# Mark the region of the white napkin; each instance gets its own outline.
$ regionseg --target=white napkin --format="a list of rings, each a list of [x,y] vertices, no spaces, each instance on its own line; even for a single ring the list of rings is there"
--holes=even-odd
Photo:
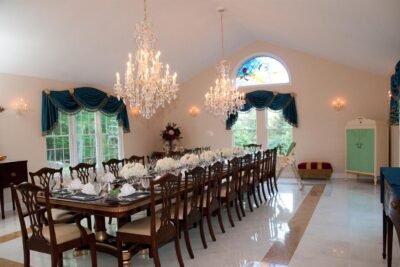
[[[102,175],[101,181],[105,182],[106,183],[110,183],[114,181],[115,180],[115,176],[111,173],[110,172],[106,173],[103,177]]]
[[[133,189],[133,186],[127,183],[126,183],[121,187],[120,191],[119,196],[120,197],[128,196],[132,194],[136,191],[134,187]]]
[[[68,188],[71,190],[78,190],[82,189],[83,184],[82,183],[79,179],[73,179],[69,185]]]
[[[82,191],[80,192],[90,195],[96,195],[95,189],[93,184],[89,183],[88,183],[84,185],[83,184]]]

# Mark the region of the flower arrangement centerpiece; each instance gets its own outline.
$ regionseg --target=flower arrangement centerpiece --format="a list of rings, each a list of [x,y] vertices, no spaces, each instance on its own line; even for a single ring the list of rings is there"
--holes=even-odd
[[[148,174],[147,170],[145,168],[142,163],[138,163],[132,162],[134,163],[128,163],[121,169],[120,174],[120,175],[126,179],[133,177],[140,178]]]
[[[174,142],[175,144],[178,140],[182,139],[181,135],[181,131],[179,127],[178,128],[176,123],[168,123],[165,128],[161,133],[162,138],[167,145],[167,152],[170,152],[174,150]]]
[[[174,159],[169,157],[165,157],[165,158],[158,160],[155,167],[155,170],[159,172],[167,171],[173,169],[177,168],[178,164],[177,163]]]
[[[189,166],[187,167],[191,168],[197,165],[199,162],[200,161],[198,156],[194,154],[188,153],[181,157],[180,162],[182,166]]]
[[[232,150],[233,155],[238,156],[238,155],[242,155],[244,153],[244,149],[241,147],[233,147]]]
[[[210,162],[218,157],[218,155],[215,151],[209,150],[207,151],[205,151],[200,154],[200,159],[206,162]]]

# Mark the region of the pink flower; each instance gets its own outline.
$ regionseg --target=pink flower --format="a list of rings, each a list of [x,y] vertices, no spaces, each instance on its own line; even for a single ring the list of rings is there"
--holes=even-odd
[[[172,136],[172,134],[173,136],[175,132],[174,131],[174,130],[170,130],[169,129],[168,134]]]

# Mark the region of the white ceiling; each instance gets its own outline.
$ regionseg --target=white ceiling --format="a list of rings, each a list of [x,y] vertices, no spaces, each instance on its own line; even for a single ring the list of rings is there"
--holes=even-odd
[[[316,55],[365,70],[386,75],[392,73],[396,63],[400,58],[400,0],[149,0],[149,19],[153,22],[158,38],[157,47],[162,51],[161,60],[170,63],[172,69],[178,72],[178,80],[182,83],[206,67],[217,62],[220,55],[219,32],[219,18],[215,8],[222,5],[228,9],[225,18],[227,54],[231,53],[257,40],[267,41]],[[143,19],[143,2],[139,0],[0,0],[0,72],[17,74],[84,83],[113,85],[115,71],[124,72],[127,54],[135,49],[133,37],[134,25]]]

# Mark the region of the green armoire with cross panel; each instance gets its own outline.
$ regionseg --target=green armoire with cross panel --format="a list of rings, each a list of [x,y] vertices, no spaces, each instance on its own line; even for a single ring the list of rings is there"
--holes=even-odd
[[[359,117],[347,123],[346,128],[346,173],[350,173],[359,176],[373,176],[375,185],[377,182],[377,178],[379,175],[379,170],[381,166],[388,166],[388,126],[383,122],[367,119],[363,117]]]

